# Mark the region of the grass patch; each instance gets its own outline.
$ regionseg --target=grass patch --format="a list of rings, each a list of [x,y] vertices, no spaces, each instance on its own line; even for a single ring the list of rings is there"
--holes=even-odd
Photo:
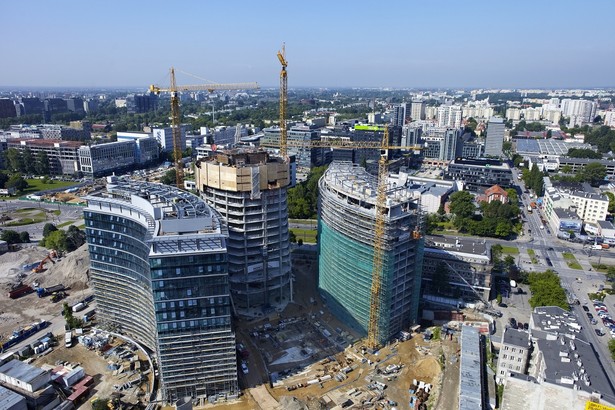
[[[573,254],[566,252],[562,253],[562,254],[569,268],[578,270],[582,270],[582,266],[580,265],[576,259]]]
[[[297,240],[302,239],[304,243],[316,243],[316,240],[317,230],[309,230],[305,229],[291,228],[290,230],[294,233]]]
[[[55,226],[58,228],[61,228],[67,226],[68,226],[74,223],[76,221],[68,221],[64,222]]]
[[[79,183],[75,182],[60,181],[52,180],[48,180],[46,184],[42,179],[27,179],[28,187],[22,194],[26,195],[41,191],[52,189],[65,188],[71,187],[76,185]]]
[[[502,246],[502,253],[512,255],[518,255],[519,253],[519,249],[516,247],[506,246]]]
[[[532,265],[533,264],[538,264],[538,260],[536,257],[535,251],[532,249],[527,249],[527,252],[530,257]]]
[[[608,272],[609,268],[611,268],[615,267],[615,265],[607,265],[600,263],[601,264],[595,263],[591,263],[591,265],[594,270],[599,272],[604,273]]]
[[[11,222],[7,223],[4,225],[10,227],[27,225],[31,224],[44,222],[46,219],[44,218],[40,219],[28,218],[24,218]]]
[[[596,293],[588,293],[588,296],[590,300],[596,300],[603,301],[606,296],[606,293],[604,292],[598,292]]]
[[[62,213],[61,212],[60,210],[55,210],[51,212],[53,214],[57,216],[58,216]]]
[[[85,229],[85,224],[80,224],[82,225],[80,225],[76,227],[82,230]]]
[[[18,214],[22,213],[26,213],[34,211],[36,212],[40,212],[40,209],[31,207],[27,208],[24,208],[18,209],[12,212]]]

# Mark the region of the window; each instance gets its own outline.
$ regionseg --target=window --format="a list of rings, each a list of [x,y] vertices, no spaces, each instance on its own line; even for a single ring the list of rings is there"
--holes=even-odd
[[[505,353],[503,356],[503,359],[507,359],[507,355]]]

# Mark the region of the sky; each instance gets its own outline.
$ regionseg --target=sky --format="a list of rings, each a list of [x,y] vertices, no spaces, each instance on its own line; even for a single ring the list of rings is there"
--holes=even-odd
[[[169,67],[176,67],[178,84],[257,82],[263,87],[278,87],[280,66],[276,54],[285,42],[289,87],[500,88],[580,88],[615,86],[615,25],[611,20],[615,14],[615,1],[523,0],[389,0],[385,1],[341,0],[278,1],[262,0],[107,1],[28,0],[0,2],[0,57],[0,86],[43,87],[146,87],[150,84],[167,85]]]

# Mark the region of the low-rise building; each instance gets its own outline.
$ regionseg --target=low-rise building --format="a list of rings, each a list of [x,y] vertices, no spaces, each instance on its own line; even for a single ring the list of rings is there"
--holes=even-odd
[[[568,209],[559,208],[555,208],[551,214],[551,218],[549,219],[549,223],[553,231],[557,233],[561,232],[566,233],[573,233],[577,234],[581,232],[581,229],[583,225],[583,221],[580,219],[576,213]]]
[[[559,307],[548,306],[535,308],[530,319],[530,327],[533,350],[528,371],[530,376],[534,378],[540,384],[551,384],[578,391],[582,390],[588,393],[601,397],[609,403],[615,403],[615,390],[604,369],[596,352],[584,332],[592,329],[583,330],[575,315]]]
[[[475,301],[477,298],[476,293],[480,294],[483,298],[487,298],[491,289],[492,275],[492,266],[490,256],[490,251],[485,242],[467,238],[453,238],[426,234],[423,263],[423,294],[428,295],[443,296]],[[470,289],[471,285],[474,290]]]
[[[477,202],[485,202],[490,203],[494,201],[498,201],[504,204],[508,202],[508,195],[507,191],[502,188],[498,185],[495,185],[485,190],[484,194],[478,196]]]
[[[497,160],[473,159],[462,159],[458,158],[451,162],[448,166],[445,177],[450,180],[463,181],[468,190],[476,192],[481,188],[488,188],[494,185],[498,185],[504,188],[508,188],[512,186],[513,180],[512,172],[510,167],[507,163]]]
[[[159,149],[158,142],[151,133],[141,132],[117,132],[117,142],[126,141],[134,141],[135,145],[135,162],[142,164],[146,164],[156,162],[159,158]]]
[[[127,169],[135,165],[135,141],[117,141],[108,143],[89,146],[80,146],[78,153],[81,172],[88,176],[95,177],[111,174],[111,173]]]
[[[556,183],[551,183],[550,179],[545,177],[544,211],[547,219],[552,220],[554,209],[558,208],[569,209],[573,211],[582,219],[584,223],[594,223],[598,221],[604,221],[608,212],[608,207],[609,201],[608,197],[596,192],[588,185]]]
[[[505,384],[508,377],[511,373],[518,373],[523,374],[526,372],[529,361],[531,344],[529,331],[510,328],[506,328],[503,333],[499,353],[497,365],[496,380],[499,383]]]
[[[25,148],[29,148],[34,158],[38,156],[41,151],[46,153],[49,163],[49,173],[52,175],[73,175],[80,171],[78,151],[82,144],[77,141],[66,141],[35,139],[20,139],[16,138],[7,140],[7,147],[18,149],[21,153]]]

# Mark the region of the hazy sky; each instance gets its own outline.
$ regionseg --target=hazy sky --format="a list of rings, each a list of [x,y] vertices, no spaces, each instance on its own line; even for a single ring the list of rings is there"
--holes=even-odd
[[[576,1],[560,0],[424,0],[352,1],[348,0],[270,1],[266,0],[136,1],[73,1],[25,0],[0,2],[0,56],[0,86],[146,86],[151,83],[167,84],[169,66],[214,82],[238,82],[257,81],[263,86],[277,86],[280,66],[275,53],[286,42],[289,88],[308,86],[337,87],[586,87],[615,85],[615,0]],[[178,74],[178,84],[201,83],[198,79]]]

